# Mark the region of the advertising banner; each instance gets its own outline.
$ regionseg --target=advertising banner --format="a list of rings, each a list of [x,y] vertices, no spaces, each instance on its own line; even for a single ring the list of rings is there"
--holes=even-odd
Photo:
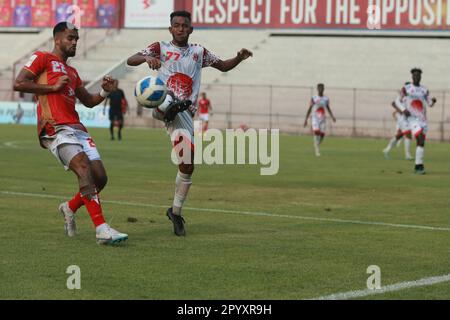
[[[276,28],[297,29],[348,29],[352,30],[363,29],[400,30],[450,30],[450,0],[186,0],[185,9],[192,12],[194,26],[201,27]]]
[[[170,23],[169,17],[174,8],[174,2],[171,0],[143,0],[141,1],[125,0],[125,17],[124,26],[128,28],[162,28],[169,27]]]
[[[0,104],[0,123],[35,125],[37,124],[37,120],[36,111],[37,107],[36,103],[30,102],[2,102]],[[109,106],[104,110],[103,106],[99,106],[94,108],[87,108],[82,105],[76,105],[76,109],[79,115],[80,120],[88,129],[96,127],[99,128],[105,128],[109,127],[110,123],[108,116],[109,112]]]

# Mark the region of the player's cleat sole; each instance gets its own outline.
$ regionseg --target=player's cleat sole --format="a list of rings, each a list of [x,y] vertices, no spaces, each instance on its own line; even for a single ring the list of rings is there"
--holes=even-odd
[[[185,236],[186,234],[185,228],[184,227],[184,223],[185,223],[184,219],[181,215],[177,215],[173,214],[172,209],[172,207],[168,209],[166,215],[168,216],[169,220],[171,220],[173,224],[174,230],[175,235],[180,236]]]
[[[182,112],[186,110],[191,106],[192,102],[193,101],[187,100],[181,100],[183,101],[178,101],[170,104],[166,109],[164,113],[164,121],[169,123],[173,121],[178,113]]]
[[[64,219],[64,230],[66,235],[70,237],[72,237],[76,235],[77,228],[75,220],[75,215],[71,210],[68,205],[68,202],[64,202],[59,205],[59,210],[61,213]]]
[[[128,240],[128,235],[125,234],[122,236],[109,239],[101,239],[97,238],[97,243],[101,245],[113,245],[118,244],[122,242],[124,242]]]

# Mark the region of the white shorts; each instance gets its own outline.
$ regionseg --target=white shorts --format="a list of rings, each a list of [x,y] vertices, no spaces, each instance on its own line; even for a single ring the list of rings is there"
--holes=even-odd
[[[209,114],[201,114],[200,112],[199,116],[199,120],[208,122],[209,120]]]
[[[80,149],[73,149],[72,157],[81,152],[85,152],[90,161],[101,160],[99,153],[94,142],[89,133],[66,126],[58,126],[56,129],[57,131],[55,135],[51,136],[45,136],[41,137],[41,141],[42,145],[49,149],[54,156],[64,165],[65,170],[68,170],[71,158],[63,157],[59,152],[60,146],[65,145],[73,145],[81,147]]]
[[[312,122],[312,129],[314,132],[315,133],[325,134],[326,125],[326,121],[323,119],[324,120],[314,119],[313,117]]]
[[[404,116],[397,115],[396,129],[401,131],[404,135],[405,134],[411,133],[411,130],[410,125],[408,119]]]
[[[188,144],[192,151],[194,150],[194,125],[192,117],[189,111],[184,111],[177,114],[173,122],[167,125],[167,130],[171,138],[174,145],[178,143],[178,138],[180,135],[183,136],[183,141]]]
[[[411,119],[410,117],[409,122],[410,129],[412,134],[415,138],[422,133],[425,135],[426,135],[428,131],[428,127],[427,123],[416,119]]]

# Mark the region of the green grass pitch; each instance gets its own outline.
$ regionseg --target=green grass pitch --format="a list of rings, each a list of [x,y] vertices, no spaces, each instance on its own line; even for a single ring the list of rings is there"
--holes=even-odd
[[[106,219],[117,229],[130,235],[127,244],[113,247],[96,245],[94,227],[84,207],[77,213],[78,235],[72,239],[63,234],[63,221],[57,209],[59,204],[77,192],[76,177],[70,172],[66,172],[49,152],[39,147],[34,126],[0,125],[0,299],[306,299],[366,288],[367,266],[378,265],[381,269],[381,286],[450,273],[450,216],[450,149],[447,143],[428,142],[425,153],[426,176],[418,176],[413,173],[413,162],[403,160],[403,147],[393,150],[391,160],[385,160],[381,152],[387,140],[326,137],[322,147],[322,158],[314,157],[311,136],[280,135],[280,170],[276,176],[260,176],[258,165],[197,165],[185,210],[187,238],[173,236],[172,225],[164,214],[173,197],[176,168],[171,162],[169,139],[163,130],[124,128],[124,141],[110,141],[107,129],[91,129],[108,173],[109,181],[101,196]],[[450,299],[450,282],[366,297],[362,299]],[[66,268],[75,264],[81,268],[81,290],[68,290]],[[127,222],[129,217],[136,218],[137,222]]]

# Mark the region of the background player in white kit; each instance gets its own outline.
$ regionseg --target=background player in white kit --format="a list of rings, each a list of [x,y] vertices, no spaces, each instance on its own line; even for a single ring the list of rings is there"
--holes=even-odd
[[[402,138],[404,138],[405,160],[414,160],[410,153],[410,147],[412,138],[411,131],[407,117],[401,112],[399,112],[394,100],[391,105],[395,110],[393,116],[396,121],[396,136],[392,137],[388,145],[383,151],[383,153],[386,159],[389,159],[389,153],[393,147],[400,143]],[[400,102],[404,106],[405,101],[404,100]],[[410,82],[406,82],[405,86],[410,84]]]
[[[428,88],[420,85],[421,80],[422,70],[417,68],[411,70],[413,83],[404,86],[401,90],[400,96],[397,99],[395,105],[398,111],[403,113],[407,117],[412,135],[416,138],[417,148],[416,146],[415,167],[415,172],[419,174],[425,174],[425,170],[423,162],[424,160],[424,148],[426,136],[428,129],[426,113],[428,106],[433,107],[437,100],[433,97],[430,101]]]
[[[329,98],[323,94],[325,89],[324,84],[319,83],[317,86],[318,95],[316,95],[311,98],[310,105],[305,118],[304,127],[308,126],[307,125],[310,114],[312,113],[312,129],[314,133],[314,144],[315,152],[316,156],[320,156],[320,150],[319,146],[323,140],[325,135],[326,123],[326,114],[325,110],[327,110],[331,117],[334,123],[336,120],[330,108]]]
[[[180,137],[174,144],[182,143],[190,145],[191,153],[190,163],[181,162],[176,179],[175,193],[172,207],[167,210],[167,215],[174,225],[174,233],[178,236],[185,236],[184,220],[181,214],[181,209],[192,183],[192,174],[194,170],[193,158],[194,152],[192,143],[194,134],[193,119],[200,87],[202,67],[211,66],[223,72],[231,70],[244,60],[252,56],[252,52],[246,49],[241,49],[235,57],[224,61],[200,45],[188,43],[189,37],[193,30],[191,23],[191,14],[186,11],[175,11],[170,16],[170,25],[169,30],[172,36],[172,41],[162,41],[153,43],[145,49],[129,58],[127,62],[129,66],[136,66],[147,63],[151,70],[158,69],[158,77],[164,81],[173,94],[168,96],[163,104],[153,110],[153,117],[165,122],[169,134],[178,129],[185,129],[190,133],[190,137]]]

